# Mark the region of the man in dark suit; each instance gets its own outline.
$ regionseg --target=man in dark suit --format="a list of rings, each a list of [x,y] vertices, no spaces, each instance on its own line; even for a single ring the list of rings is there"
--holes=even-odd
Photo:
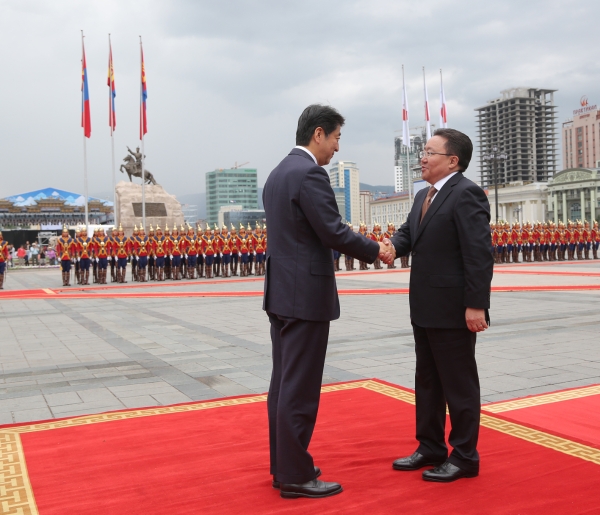
[[[465,477],[476,477],[479,472],[479,456],[477,448],[480,418],[480,388],[475,355],[476,333],[488,328],[493,259],[490,250],[490,209],[487,197],[480,187],[463,176],[472,156],[473,146],[467,135],[452,129],[438,129],[421,152],[422,177],[432,186],[418,192],[408,219],[391,240],[396,255],[403,256],[412,251],[409,303],[416,348],[415,394],[416,398],[416,435],[419,445],[414,455],[396,460],[392,467],[397,470],[417,470],[428,465],[436,468],[422,472],[426,481],[449,482]],[[449,457],[445,439],[446,402],[448,406],[452,428],[449,438],[453,450]]]
[[[269,316],[271,327],[273,369],[268,398],[270,453],[270,471],[273,476],[273,486],[280,489],[283,498],[308,497],[324,497],[342,492],[341,484],[318,481],[320,473],[308,451],[317,416],[330,322],[341,315],[335,279],[332,249],[370,263],[380,255],[391,254],[391,247],[362,237],[342,222],[328,175],[323,168],[338,150],[341,130],[345,120],[334,108],[312,104],[300,115],[296,136],[297,145],[271,173],[264,187],[263,198],[269,232],[263,307]]]

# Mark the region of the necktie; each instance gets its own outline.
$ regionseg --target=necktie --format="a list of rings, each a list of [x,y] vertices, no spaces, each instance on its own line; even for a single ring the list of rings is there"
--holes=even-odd
[[[424,202],[423,202],[420,222],[422,221],[431,203],[433,196],[437,193],[437,189],[433,186],[432,185],[429,189]]]

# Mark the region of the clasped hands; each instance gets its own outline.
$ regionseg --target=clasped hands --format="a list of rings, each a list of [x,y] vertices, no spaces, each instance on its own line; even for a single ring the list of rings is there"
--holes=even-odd
[[[388,238],[384,238],[382,242],[379,242],[380,249],[379,256],[378,256],[385,264],[389,265],[393,264],[396,257],[396,252],[394,247],[391,242]]]

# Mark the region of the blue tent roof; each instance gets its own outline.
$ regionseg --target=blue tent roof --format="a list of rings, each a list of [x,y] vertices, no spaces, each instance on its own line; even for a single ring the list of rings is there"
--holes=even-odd
[[[11,201],[17,206],[25,206],[34,205],[38,199],[55,198],[65,200],[65,204],[75,206],[83,206],[85,203],[85,199],[83,195],[76,193],[54,188],[47,188],[33,191],[7,197],[4,199]],[[112,206],[112,202],[106,200],[93,197],[89,197],[89,200],[100,201],[107,205]]]

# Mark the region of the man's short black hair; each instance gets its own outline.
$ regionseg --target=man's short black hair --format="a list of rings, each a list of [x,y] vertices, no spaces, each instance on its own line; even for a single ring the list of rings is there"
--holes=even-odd
[[[471,139],[465,134],[454,129],[445,128],[435,129],[434,136],[441,136],[446,140],[445,147],[447,153],[458,157],[459,161],[458,163],[459,171],[463,172],[468,168],[473,152],[473,145]]]
[[[344,118],[337,110],[330,106],[325,106],[317,104],[313,104],[308,106],[301,115],[298,121],[298,125],[296,135],[296,145],[307,146],[310,142],[315,131],[318,127],[322,128],[326,136],[332,133],[339,127],[343,126],[345,122]]]

